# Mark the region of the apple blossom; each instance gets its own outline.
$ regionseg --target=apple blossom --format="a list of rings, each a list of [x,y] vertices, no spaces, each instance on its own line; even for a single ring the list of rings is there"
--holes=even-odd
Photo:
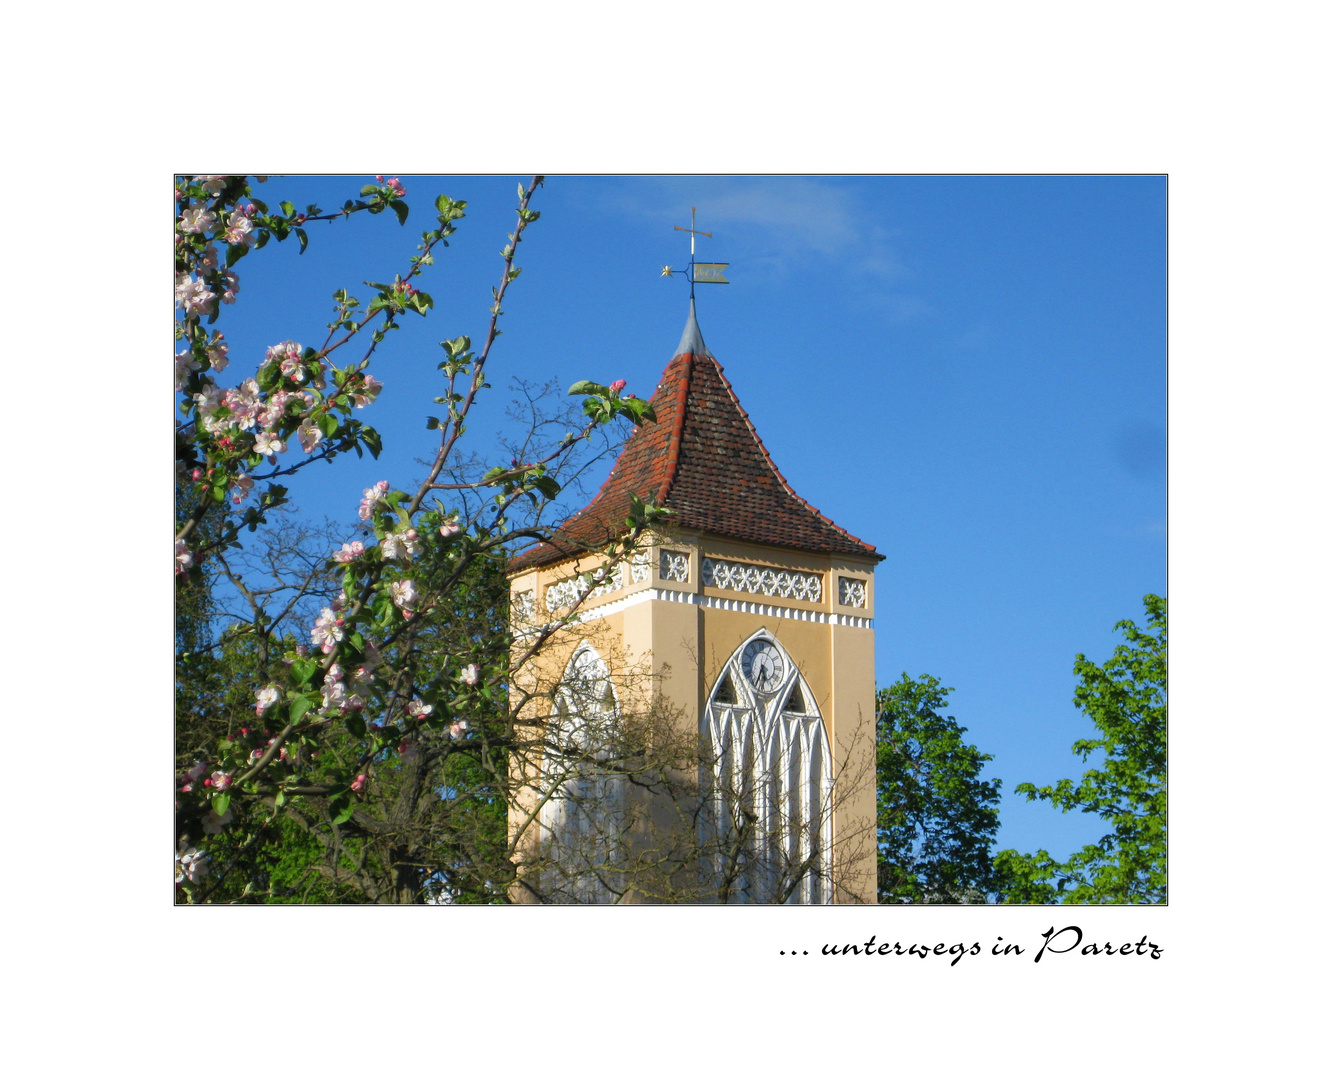
[[[278,701],[280,696],[280,689],[277,685],[271,684],[258,691],[257,696],[256,715],[261,716],[267,709]]]
[[[239,289],[239,279],[237,273],[232,270],[224,270],[221,275],[225,285],[225,291],[222,297],[223,304],[233,304],[236,299],[237,293]]]
[[[311,453],[317,448],[324,438],[323,433],[312,419],[308,417],[299,426],[297,431],[304,453]]]
[[[398,198],[404,197],[405,193],[405,189],[397,177],[393,177],[386,182],[393,194]]]
[[[361,408],[375,400],[382,388],[382,382],[370,376],[363,375],[359,376],[360,384],[358,388],[351,387],[351,398],[356,408]]]
[[[217,791],[223,791],[233,784],[233,777],[227,772],[221,770],[217,770],[212,773],[210,778],[205,781],[205,786],[211,786]]]
[[[363,497],[358,513],[361,520],[370,520],[372,508],[389,490],[389,483],[385,481],[380,481],[371,488],[364,490]]]
[[[245,473],[241,473],[232,479],[231,483],[235,490],[232,500],[235,505],[239,504],[250,495],[254,484],[253,478]]]
[[[360,792],[364,789],[366,782],[366,774],[360,773],[350,785],[351,791]]]
[[[274,456],[285,451],[287,447],[285,442],[272,432],[263,431],[256,436],[254,446],[254,452],[260,455],[270,457],[273,463]]]
[[[419,553],[418,535],[415,529],[411,528],[399,533],[390,534],[381,541],[381,550],[384,558],[388,560],[413,557]]]
[[[343,620],[339,619],[330,607],[324,607],[321,614],[315,622],[311,632],[311,640],[314,645],[320,646],[322,652],[328,654],[334,650],[336,644],[343,639]]]
[[[480,669],[479,664],[471,664],[462,668],[460,675],[461,680],[469,686],[475,686],[479,683]]]
[[[392,583],[390,590],[393,603],[398,607],[405,609],[410,609],[418,598],[413,581],[407,579]]]
[[[250,245],[255,242],[256,237],[253,233],[253,223],[248,212],[249,207],[239,207],[232,212],[227,221],[227,226],[222,235],[225,242],[236,245]]]
[[[365,550],[364,545],[360,540],[348,543],[344,543],[339,551],[334,552],[332,558],[339,563],[349,563],[362,554]]]
[[[414,719],[423,719],[433,712],[433,705],[422,702],[419,698],[414,698],[406,708],[406,712],[408,716]]]
[[[450,520],[443,522],[439,530],[441,535],[445,537],[450,537],[462,532],[462,526],[455,518]]]
[[[175,539],[175,574],[179,575],[186,572],[194,563],[194,558],[185,539]]]
[[[628,383],[623,379],[618,379],[608,386],[611,393],[612,392],[618,396]]]
[[[194,847],[189,847],[176,856],[175,861],[177,865],[175,880],[179,884],[184,880],[194,884],[199,882],[203,875],[204,865],[210,857]]]
[[[449,734],[452,739],[458,739],[471,730],[468,720],[461,719],[453,722],[448,728]]]
[[[200,206],[194,206],[183,211],[179,225],[180,232],[200,234],[213,230],[217,222],[217,217],[212,211]]]
[[[206,347],[206,354],[212,369],[219,372],[228,366],[228,347],[221,334],[217,334]]]

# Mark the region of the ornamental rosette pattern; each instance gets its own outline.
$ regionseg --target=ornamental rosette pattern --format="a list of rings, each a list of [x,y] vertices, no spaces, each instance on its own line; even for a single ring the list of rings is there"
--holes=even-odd
[[[662,549],[660,557],[660,575],[663,580],[685,583],[689,581],[689,557],[687,553]]]
[[[533,589],[516,592],[513,596],[513,612],[518,620],[530,620],[534,614],[534,606],[535,594]]]
[[[574,604],[585,591],[588,581],[595,578],[597,582],[585,596],[588,600],[620,590],[628,583],[638,583],[647,581],[651,575],[646,551],[636,553],[628,567],[623,561],[608,571],[599,570],[564,580],[549,586],[545,594],[545,605],[548,612],[553,613],[560,608]]]
[[[859,579],[840,577],[838,580],[841,604],[854,607],[866,607],[866,587],[865,582]]]
[[[702,562],[701,579],[704,585],[722,589],[757,594],[773,598],[802,600],[812,602],[820,602],[822,594],[821,578],[819,574],[800,571],[776,570],[766,567],[717,559],[705,558]]]

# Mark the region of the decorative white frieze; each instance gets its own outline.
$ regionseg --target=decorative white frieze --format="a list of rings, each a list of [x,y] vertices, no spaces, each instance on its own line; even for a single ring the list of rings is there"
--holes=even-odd
[[[776,570],[766,567],[705,557],[702,562],[701,579],[704,585],[724,589],[778,598],[820,602],[822,593],[820,574],[798,571]]]
[[[865,582],[859,579],[841,577],[838,579],[840,598],[840,603],[845,606],[866,607],[866,587]]]
[[[660,557],[660,576],[664,580],[687,583],[689,579],[689,554],[682,552],[662,549]]]
[[[574,604],[585,591],[589,580],[594,580],[595,584],[586,594],[587,599],[599,597],[623,588],[627,580],[633,583],[649,581],[650,570],[646,551],[639,551],[634,556],[626,574],[626,566],[622,561],[609,570],[600,569],[555,583],[549,586],[545,594],[546,610],[552,613],[560,608]]]
[[[534,614],[534,601],[535,597],[534,590],[527,589],[513,594],[513,611],[515,618],[522,620],[530,620]]]

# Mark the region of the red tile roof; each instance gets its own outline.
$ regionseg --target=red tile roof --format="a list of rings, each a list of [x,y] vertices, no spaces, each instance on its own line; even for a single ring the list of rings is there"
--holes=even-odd
[[[793,491],[772,461],[715,358],[705,353],[683,351],[670,361],[651,400],[658,420],[633,431],[607,480],[590,504],[558,529],[554,541],[531,548],[510,562],[512,571],[549,564],[567,556],[603,546],[622,533],[632,494],[675,511],[671,525],[765,545],[883,559],[874,548],[841,529]]]

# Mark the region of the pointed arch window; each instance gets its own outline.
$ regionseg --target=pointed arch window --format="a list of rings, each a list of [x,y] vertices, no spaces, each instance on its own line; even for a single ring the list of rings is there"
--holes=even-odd
[[[800,670],[781,644],[764,629],[744,641],[720,671],[701,721],[701,731],[711,746],[711,763],[704,778],[711,798],[712,822],[704,831],[710,892],[733,903],[829,903],[831,759],[827,736],[815,699]]]
[[[626,800],[624,775],[610,767],[610,753],[619,716],[619,705],[608,667],[594,647],[584,641],[572,655],[555,698],[555,713],[545,737],[539,792],[543,802],[539,815],[542,894],[549,903],[608,904],[618,898],[619,881],[617,852]]]

